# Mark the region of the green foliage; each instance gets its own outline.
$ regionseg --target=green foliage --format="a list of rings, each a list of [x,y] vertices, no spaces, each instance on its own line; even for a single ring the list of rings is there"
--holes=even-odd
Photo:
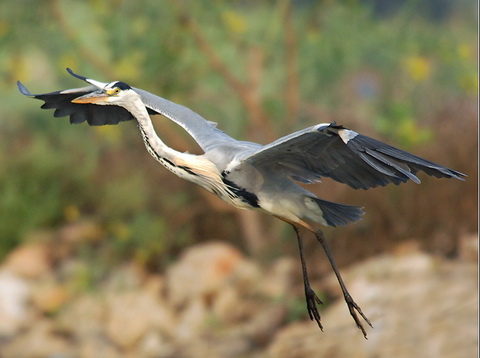
[[[202,239],[196,236],[203,228],[200,213],[206,210],[196,190],[155,165],[147,156],[133,124],[104,128],[70,127],[65,118],[53,120],[51,111],[39,111],[39,103],[22,98],[16,91],[15,81],[20,78],[34,93],[83,85],[63,72],[67,65],[82,74],[101,80],[123,80],[190,107],[240,139],[250,138],[265,142],[291,130],[338,118],[348,126],[345,115],[353,122],[360,122],[397,144],[412,148],[434,142],[435,134],[421,123],[443,109],[451,98],[475,98],[478,91],[476,56],[475,11],[466,5],[456,6],[450,18],[437,22],[428,20],[417,11],[418,2],[409,2],[401,11],[387,18],[376,17],[369,7],[359,2],[313,2],[309,5],[286,1],[274,2],[203,1],[185,2],[55,0],[47,2],[20,1],[0,3],[0,87],[2,91],[0,129],[0,257],[21,241],[27,232],[36,228],[57,227],[68,221],[71,207],[81,217],[92,217],[104,226],[109,237],[109,252],[114,256],[134,258],[143,264],[164,263],[183,246]],[[167,143],[183,144],[185,137],[168,129]],[[164,131],[165,119],[157,118]]]
[[[380,133],[396,139],[401,147],[407,149],[412,148],[417,145],[425,143],[429,141],[434,137],[431,129],[419,127],[417,122],[414,117],[414,109],[406,102],[385,102],[380,115],[379,115],[374,122],[375,129]]]
[[[32,136],[19,134],[27,132],[26,128],[19,128],[17,137],[11,136],[9,141],[5,136],[2,147],[2,153],[9,154],[3,156],[0,179],[1,196],[0,207],[0,257],[4,255],[10,249],[29,231],[36,228],[60,224],[64,218],[64,207],[73,202],[80,206],[82,202],[89,195],[85,192],[89,189],[84,184],[95,169],[96,153],[89,148],[81,145],[85,141],[67,134],[64,138],[53,138],[46,132]],[[65,150],[67,144],[65,140],[69,137],[73,140],[68,142],[69,150]]]

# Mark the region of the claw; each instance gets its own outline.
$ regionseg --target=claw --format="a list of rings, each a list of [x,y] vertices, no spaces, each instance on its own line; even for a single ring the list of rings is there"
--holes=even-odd
[[[322,304],[324,304],[323,303],[316,294],[310,287],[305,287],[305,294],[307,305],[307,309],[309,316],[312,321],[315,320],[320,328],[323,332],[323,326],[321,323],[321,318],[317,308],[317,305]]]
[[[362,332],[364,336],[365,339],[368,339],[367,334],[357,314],[357,311],[363,319],[367,322],[369,326],[373,328],[373,326],[370,321],[362,311],[361,309],[352,298],[349,294],[344,294],[344,298],[347,304],[349,311],[355,322],[357,326]]]

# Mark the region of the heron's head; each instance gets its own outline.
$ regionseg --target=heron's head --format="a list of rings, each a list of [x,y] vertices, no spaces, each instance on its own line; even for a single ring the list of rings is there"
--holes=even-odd
[[[108,84],[102,89],[97,90],[89,93],[80,97],[75,98],[72,103],[86,104],[107,105],[116,105],[124,107],[128,107],[129,103],[132,103],[135,98],[139,98],[139,95],[127,84],[123,82],[115,81]]]

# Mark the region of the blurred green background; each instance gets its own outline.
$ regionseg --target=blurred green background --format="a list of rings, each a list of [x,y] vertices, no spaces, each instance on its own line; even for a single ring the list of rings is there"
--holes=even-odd
[[[234,210],[202,189],[173,176],[148,156],[134,123],[97,128],[70,125],[67,118],[53,118],[53,111],[38,109],[42,103],[20,96],[15,83],[20,79],[34,94],[85,85],[64,72],[68,66],[78,73],[105,82],[121,80],[189,107],[236,138],[266,143],[292,131],[331,120],[467,174],[466,182],[421,177],[423,185],[409,184],[358,192],[328,179],[311,189],[322,198],[365,207],[367,213],[362,221],[346,228],[326,229],[341,265],[384,251],[403,240],[415,238],[425,250],[449,257],[456,255],[458,236],[477,231],[477,98],[478,94],[476,1],[178,1],[81,1],[65,0],[38,2],[22,0],[0,3],[0,107],[0,260],[19,244],[31,240],[50,240],[54,247],[56,236],[46,235],[76,223],[88,223],[91,230],[83,236],[72,254],[90,263],[90,284],[121,262],[132,260],[150,270],[161,271],[188,245],[209,240],[227,240],[250,255],[267,261],[281,255],[298,255],[290,227],[264,215]],[[188,135],[161,116],[154,119],[159,135],[174,149],[201,153]],[[307,243],[308,253],[318,259],[321,248],[312,240]]]

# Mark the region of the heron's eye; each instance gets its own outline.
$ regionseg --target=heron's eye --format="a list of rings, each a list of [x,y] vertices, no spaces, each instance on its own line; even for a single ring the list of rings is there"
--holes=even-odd
[[[120,93],[120,89],[117,87],[113,89],[111,93],[114,95],[118,95]]]

